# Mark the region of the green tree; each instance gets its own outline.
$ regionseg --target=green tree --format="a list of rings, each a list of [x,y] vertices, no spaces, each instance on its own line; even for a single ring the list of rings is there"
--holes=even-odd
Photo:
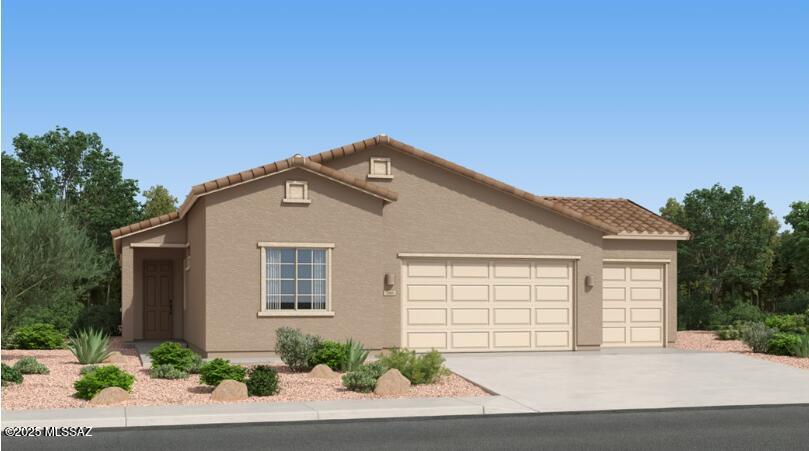
[[[789,295],[798,290],[809,290],[809,202],[798,201],[791,204],[791,211],[783,219],[792,228],[780,234],[775,251],[775,263],[768,282],[768,295],[773,301]]]
[[[89,291],[105,276],[107,269],[100,253],[61,203],[52,200],[38,203],[20,202],[7,195],[2,196],[2,284],[2,332],[4,337],[15,327],[29,320],[39,318],[43,309],[51,309],[61,313],[54,318],[55,325],[65,331],[77,319],[82,307],[80,301],[87,298]],[[68,312],[74,317],[65,317]]]
[[[109,230],[138,221],[139,206],[135,197],[138,192],[137,181],[122,177],[123,166],[119,158],[106,148],[97,134],[78,131],[71,133],[67,128],[58,127],[38,137],[21,134],[12,139],[16,156],[3,156],[3,167],[8,163],[15,173],[21,172],[27,175],[31,189],[31,198],[37,202],[57,200],[69,208],[99,248],[111,248]],[[25,186],[21,182],[12,186]]]
[[[660,211],[663,217],[689,230],[693,236],[691,240],[681,243],[678,248],[679,288],[682,297],[689,301],[704,301],[716,308],[740,301],[750,301],[757,305],[761,305],[760,293],[773,263],[773,245],[779,226],[777,221],[764,203],[751,196],[745,197],[742,188],[735,186],[728,191],[718,184],[710,188],[694,190],[686,195],[681,204],[672,198]]]
[[[162,185],[156,185],[146,190],[143,194],[146,199],[143,208],[143,218],[147,219],[159,216],[176,211],[177,209],[177,198],[171,195],[168,190]]]
[[[2,154],[2,192],[17,200],[31,200],[33,193],[33,185],[26,172],[25,165],[19,160],[3,151]]]

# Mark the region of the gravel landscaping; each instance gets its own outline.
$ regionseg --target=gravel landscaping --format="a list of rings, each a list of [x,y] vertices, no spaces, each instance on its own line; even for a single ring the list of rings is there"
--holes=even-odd
[[[88,407],[90,402],[75,398],[73,384],[78,378],[81,367],[69,350],[44,350],[36,351],[14,350],[2,350],[2,362],[11,365],[24,356],[34,356],[51,370],[49,375],[26,375],[23,384],[2,387],[2,409],[7,410]],[[156,405],[200,404],[215,403],[209,399],[213,388],[200,383],[199,375],[192,375],[187,379],[174,380],[152,379],[148,370],[143,368],[134,348],[123,346],[119,339],[113,339],[111,349],[119,351],[126,356],[126,362],[116,365],[136,377],[130,400],[121,405],[151,406]],[[263,403],[349,399],[375,399],[392,397],[348,391],[341,384],[340,379],[327,380],[310,378],[307,373],[292,373],[285,367],[278,367],[280,391],[277,395],[266,397],[251,397],[244,402],[256,402]],[[485,396],[489,394],[477,386],[454,374],[441,378],[436,384],[412,386],[405,398]]]
[[[678,331],[676,343],[672,347],[681,349],[714,352],[732,352],[763,360],[779,363],[807,370],[809,370],[809,358],[804,358],[756,353],[751,352],[749,347],[741,341],[737,340],[718,340],[714,332],[708,331]]]

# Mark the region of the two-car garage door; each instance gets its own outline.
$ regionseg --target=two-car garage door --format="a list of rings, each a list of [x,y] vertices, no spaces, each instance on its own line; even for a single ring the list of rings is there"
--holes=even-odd
[[[518,259],[438,258],[406,259],[403,263],[403,345],[411,349],[422,350],[436,349],[445,352],[511,351],[516,350],[572,350],[573,330],[573,265],[571,261]]]

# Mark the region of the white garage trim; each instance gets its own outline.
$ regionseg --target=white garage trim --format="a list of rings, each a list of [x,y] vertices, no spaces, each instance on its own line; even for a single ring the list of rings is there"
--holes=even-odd
[[[661,339],[659,346],[664,347],[668,347],[669,316],[669,297],[668,293],[669,283],[669,279],[670,259],[646,259],[616,258],[614,259],[603,259],[604,267],[610,266],[614,268],[622,265],[625,271],[632,268],[632,264],[649,267],[657,267],[661,268],[661,294],[662,298]],[[605,344],[602,340],[602,347],[610,347],[614,346],[633,347],[630,339],[625,335],[626,343],[613,345]],[[603,304],[610,301],[604,299],[604,288],[608,288],[608,280],[602,280],[602,313],[604,310]],[[625,334],[632,328],[628,325],[631,323],[631,318],[625,318],[626,328]],[[602,331],[604,328],[605,321],[602,317]],[[631,296],[630,294],[624,293],[624,296]],[[628,314],[631,315],[631,306]],[[625,311],[624,315],[628,315]]]
[[[564,260],[580,260],[581,256],[561,255],[536,255],[514,254],[468,254],[446,253],[400,253],[396,255],[400,258],[468,258],[499,259],[541,259]]]

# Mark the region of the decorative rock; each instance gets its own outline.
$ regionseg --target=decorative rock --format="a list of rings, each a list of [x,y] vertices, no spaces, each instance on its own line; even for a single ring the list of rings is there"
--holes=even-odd
[[[408,390],[411,385],[410,381],[402,375],[398,369],[392,368],[383,374],[377,381],[374,393],[378,395],[402,395],[407,394]]]
[[[313,378],[326,379],[331,379],[338,378],[339,374],[335,372],[328,366],[324,364],[318,364],[310,371],[309,376]]]
[[[212,393],[211,398],[214,401],[238,401],[248,399],[248,392],[247,387],[244,383],[233,380],[222,380],[216,387]]]
[[[91,399],[90,404],[93,405],[106,405],[117,404],[128,400],[130,396],[127,391],[119,387],[108,387],[99,392]]]
[[[127,358],[118,351],[110,352],[110,355],[105,359],[101,362],[103,363],[120,364],[127,363]]]

